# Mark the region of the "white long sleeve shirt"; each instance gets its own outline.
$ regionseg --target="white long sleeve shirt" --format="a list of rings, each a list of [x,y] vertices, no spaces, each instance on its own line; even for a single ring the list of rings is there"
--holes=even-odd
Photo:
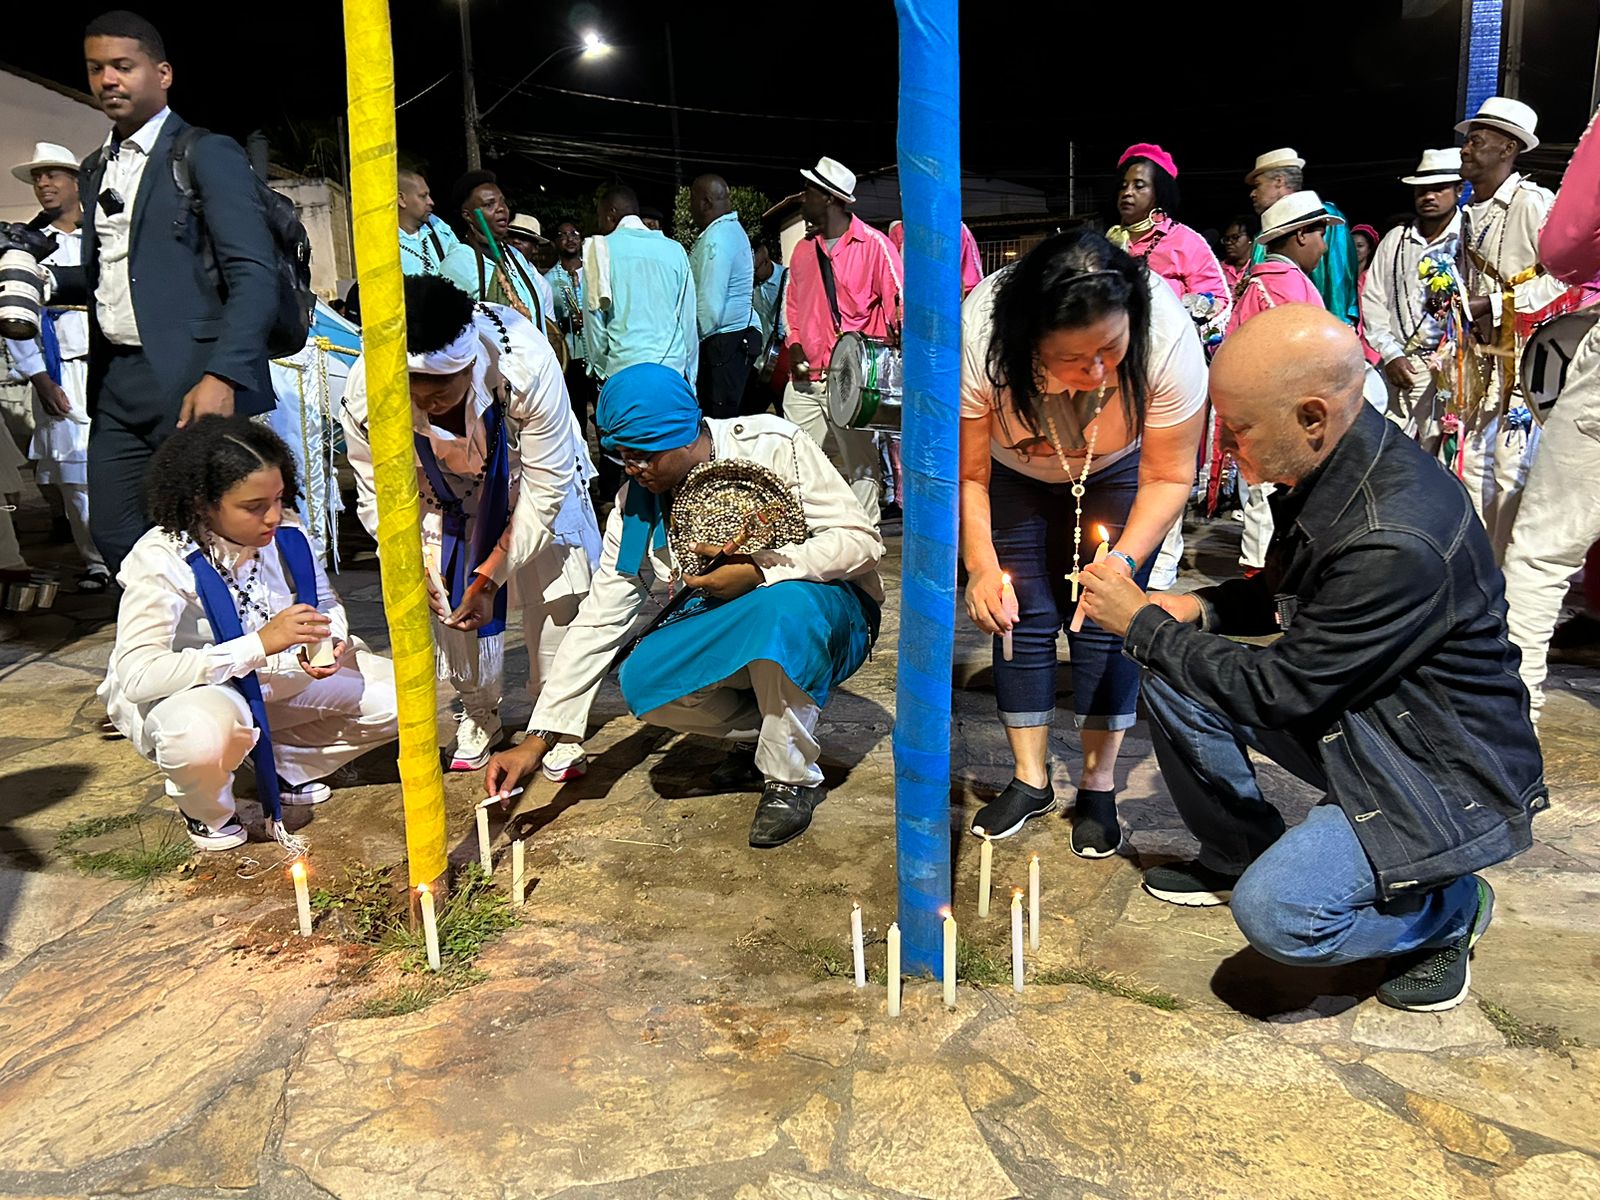
[[[1367,342],[1386,364],[1405,355],[1405,346],[1421,326],[1424,332],[1414,352],[1430,352],[1439,347],[1444,325],[1427,313],[1428,284],[1418,276],[1418,265],[1427,254],[1455,261],[1462,223],[1459,211],[1431,241],[1418,232],[1414,221],[1392,229],[1382,237],[1375,249],[1362,294],[1362,314]]]
[[[267,702],[272,700],[274,678],[290,675],[298,681],[303,675],[298,646],[268,656],[258,633],[269,618],[298,602],[274,541],[259,550],[212,538],[213,560],[225,578],[230,572],[267,615],[252,606],[238,605],[243,635],[220,643],[205,614],[187,557],[195,543],[157,528],[146,531],[123,562],[117,578],[124,591],[119,605],[116,639],[99,693],[118,728],[147,756],[153,751],[144,733],[144,717],[156,703],[189,688],[220,684],[257,672]],[[348,617],[321,564],[313,553],[319,611],[330,616],[332,638],[349,640]],[[259,575],[252,569],[259,559]]]
[[[1539,262],[1538,235],[1553,202],[1553,192],[1514,172],[1492,196],[1467,206],[1464,232],[1468,249],[1482,257],[1505,282]],[[1515,287],[1516,312],[1526,314],[1535,313],[1563,295],[1567,285],[1547,274],[1540,274]],[[1468,285],[1472,296],[1488,296],[1494,322],[1498,326],[1502,322],[1503,286],[1472,263],[1468,255]]]
[[[123,200],[121,212],[108,214],[103,206],[94,223],[98,246],[99,277],[94,299],[101,332],[112,343],[125,346],[142,346],[131,290],[130,269],[131,235],[138,192],[152,152],[171,112],[165,107],[137,131],[120,141],[116,155],[110,152],[116,137],[114,128],[108,135],[103,149],[106,164],[101,192],[115,191]],[[98,197],[83,196],[85,206],[99,203]]]
[[[885,594],[876,568],[885,550],[879,533],[851,489],[820,448],[797,426],[777,416],[764,415],[729,419],[708,419],[716,459],[752,461],[766,468],[791,487],[802,502],[809,537],[802,543],[754,553],[751,558],[763,569],[765,587],[791,579],[824,582],[850,580],[881,605]],[[642,575],[625,575],[617,568],[622,533],[624,484],[607,524],[600,565],[589,592],[558,651],[527,727],[583,737],[593,701],[616,653],[627,640],[650,590]],[[670,546],[653,547],[646,557],[653,580],[662,585],[679,574]]]
[[[467,493],[471,478],[483,470],[488,445],[484,419],[497,385],[506,399],[505,417],[510,444],[511,518],[490,560],[472,566],[502,585],[511,579],[517,601],[526,604],[541,596],[547,601],[587,591],[592,569],[591,552],[598,554],[599,535],[586,490],[594,471],[571,407],[560,367],[545,335],[509,307],[487,306],[504,326],[511,350],[502,349],[499,330],[486,316],[476,318],[482,344],[462,436],[440,428],[413,406],[413,429],[428,439],[441,471],[457,496]],[[364,357],[351,369],[341,410],[349,460],[357,482],[359,520],[376,539],[378,519],[371,448],[367,428],[367,389]],[[422,515],[424,558],[437,572],[443,534],[443,514],[425,504]],[[469,514],[476,514],[482,493],[474,490],[462,505]],[[426,495],[431,487],[418,464],[419,487]]]

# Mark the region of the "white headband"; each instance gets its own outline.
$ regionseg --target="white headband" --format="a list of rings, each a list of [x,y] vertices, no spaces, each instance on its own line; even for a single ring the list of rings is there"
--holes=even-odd
[[[472,365],[476,361],[479,339],[475,321],[470,323],[455,340],[442,348],[426,354],[407,354],[408,372],[432,375],[448,375],[457,373]]]

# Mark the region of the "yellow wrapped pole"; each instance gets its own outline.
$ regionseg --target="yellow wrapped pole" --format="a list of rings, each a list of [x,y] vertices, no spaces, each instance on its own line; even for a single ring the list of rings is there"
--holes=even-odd
[[[395,204],[397,170],[392,48],[387,0],[344,0],[354,250],[364,319],[362,338],[368,393],[368,419],[378,508],[382,593],[395,667],[399,718],[399,762],[411,887],[437,879],[446,869],[445,807],[438,748],[435,653],[422,557],[419,504],[405,348],[405,320]]]

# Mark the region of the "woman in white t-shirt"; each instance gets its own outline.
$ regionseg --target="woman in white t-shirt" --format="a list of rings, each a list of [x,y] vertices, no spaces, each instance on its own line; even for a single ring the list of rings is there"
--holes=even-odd
[[[1013,266],[983,281],[963,303],[961,462],[961,533],[968,615],[993,635],[997,705],[1015,760],[1014,778],[998,798],[979,810],[973,828],[1004,838],[1056,806],[1046,754],[1054,711],[1058,634],[1075,617],[1076,597],[1071,573],[1091,563],[1104,537],[1109,557],[1143,586],[1164,536],[1181,514],[1193,484],[1207,389],[1207,368],[1190,319],[1166,282],[1096,232],[1077,228],[1048,239]],[[1139,667],[1122,655],[1122,640],[1090,622],[1069,633],[1075,716],[1085,757],[1073,812],[1072,850],[1085,857],[1108,857],[1122,842],[1114,801],[1116,759],[1125,730],[1135,722]],[[1013,653],[1007,658],[1000,635],[1010,631]]]

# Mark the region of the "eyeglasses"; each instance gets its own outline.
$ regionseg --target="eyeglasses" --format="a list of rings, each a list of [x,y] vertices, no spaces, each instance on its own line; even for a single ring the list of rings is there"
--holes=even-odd
[[[615,452],[607,452],[605,456],[612,462],[625,468],[633,467],[641,469],[650,465],[661,452],[643,452],[628,448],[621,448]]]

